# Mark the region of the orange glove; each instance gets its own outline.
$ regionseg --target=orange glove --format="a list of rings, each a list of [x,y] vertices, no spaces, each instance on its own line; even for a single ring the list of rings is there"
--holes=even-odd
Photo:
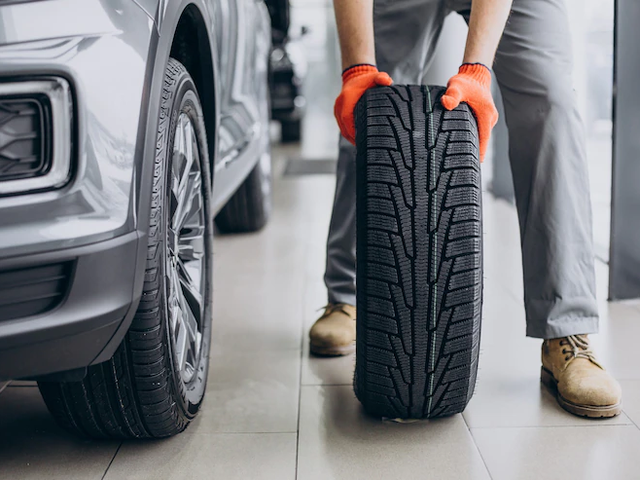
[[[477,121],[479,138],[480,162],[484,160],[491,132],[498,119],[498,113],[494,104],[490,90],[491,80],[491,74],[489,68],[481,64],[476,63],[472,64],[463,64],[459,69],[459,73],[449,80],[445,94],[441,98],[441,102],[445,109],[453,110],[462,102],[466,102],[473,112]]]
[[[375,66],[367,64],[363,64],[353,66],[345,70],[342,75],[343,84],[341,93],[336,100],[334,107],[334,113],[342,134],[348,141],[355,145],[355,129],[354,110],[358,101],[367,90],[376,86],[388,86],[392,84],[392,80],[388,74],[383,72],[379,72]]]

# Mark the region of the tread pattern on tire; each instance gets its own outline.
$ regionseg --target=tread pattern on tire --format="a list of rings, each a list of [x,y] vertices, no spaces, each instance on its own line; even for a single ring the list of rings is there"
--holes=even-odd
[[[439,100],[444,91],[442,87],[392,86],[369,90],[356,107],[357,139],[357,326],[355,390],[366,411],[374,415],[393,418],[431,418],[455,414],[464,410],[473,393],[477,374],[482,300],[482,240],[480,172],[476,121],[468,106],[464,104],[452,111],[443,110]]]
[[[162,243],[166,168],[165,157],[166,135],[170,134],[171,116],[174,97],[173,88],[186,70],[179,62],[169,59],[162,97],[157,148],[154,167],[146,268],[142,297],[129,330],[113,357],[109,361],[89,367],[87,375],[81,382],[39,382],[39,387],[47,406],[60,425],[68,430],[92,438],[134,438],[167,437],[180,432],[187,427],[190,418],[180,411],[175,399],[176,393],[170,379],[172,360],[166,344],[167,334],[160,316],[165,316],[162,295],[164,286],[162,265],[164,261]]]

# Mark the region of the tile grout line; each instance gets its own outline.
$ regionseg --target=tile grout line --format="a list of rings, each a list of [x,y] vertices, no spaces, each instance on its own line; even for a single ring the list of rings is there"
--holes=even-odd
[[[104,480],[106,476],[118,453],[123,444],[121,441],[117,448],[105,471],[102,477],[101,476],[101,480]]]
[[[468,423],[466,418],[465,418],[463,414],[461,414],[461,415],[466,426],[470,436],[471,436],[473,443],[484,465],[490,480],[493,480],[493,478],[486,461],[479,447]]]
[[[623,407],[623,409],[622,412],[631,423],[639,430],[640,430],[640,425],[637,424],[626,412]]]
[[[306,297],[306,290],[308,287],[309,281],[305,273],[303,281],[303,288],[302,292],[303,300],[300,315],[301,322],[300,329],[301,338],[300,341],[300,353],[299,372],[298,395],[298,408],[297,417],[296,440],[296,453],[294,475],[294,479],[298,479],[299,458],[300,440],[301,403],[302,387],[302,379],[304,355],[305,328],[306,324],[305,319],[305,307],[304,300]],[[309,252],[309,244],[307,243],[305,250],[305,257],[306,259]]]
[[[541,429],[560,428],[564,429],[573,428],[600,428],[633,427],[640,428],[636,423],[627,416],[631,423],[619,423],[606,425],[586,424],[545,425],[529,425],[519,426],[515,425],[505,426],[491,426],[473,427],[474,430],[489,430],[493,429],[496,430],[519,429]],[[594,422],[598,422],[601,420],[595,419]]]
[[[341,387],[350,386],[353,384],[347,383],[309,383],[302,385],[305,387]]]
[[[290,430],[289,431],[283,430],[279,430],[277,431],[223,431],[201,432],[194,432],[184,431],[178,434],[178,435],[186,437],[189,436],[214,436],[255,435],[290,435],[296,433],[296,431]]]

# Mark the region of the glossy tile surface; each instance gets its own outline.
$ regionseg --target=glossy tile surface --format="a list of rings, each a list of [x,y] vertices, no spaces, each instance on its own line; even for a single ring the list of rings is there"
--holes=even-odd
[[[212,356],[207,389],[206,407],[195,422],[200,433],[208,433],[295,432],[297,428],[300,361],[300,351],[288,351],[249,355],[233,354]]]
[[[123,444],[104,480],[118,480],[122,479],[139,480],[147,479],[162,480],[218,479],[231,480],[269,480],[274,479],[293,480],[295,476],[296,446],[296,434],[207,434],[193,433],[189,432],[167,440],[137,443],[133,442]]]
[[[69,435],[57,426],[49,414],[37,388],[29,386],[10,386],[0,394],[0,479],[10,479],[87,480],[100,480],[117,451],[120,442],[94,442]]]
[[[640,478],[638,467],[638,451],[640,451],[640,431],[634,426],[584,426],[586,427],[539,428],[472,429],[472,433],[486,463],[493,480],[565,480],[569,478],[584,480],[602,480],[607,479],[632,480]]]
[[[298,450],[299,465],[298,478],[302,480],[397,478],[430,478],[442,480],[467,479],[490,479],[481,458],[462,417],[458,416],[431,422],[419,422],[404,424],[389,422],[367,416],[355,398],[352,388],[348,386],[303,386],[301,400],[300,436]]]
[[[640,427],[640,380],[621,380],[620,383],[624,392],[623,405],[624,410],[629,419],[637,426]]]

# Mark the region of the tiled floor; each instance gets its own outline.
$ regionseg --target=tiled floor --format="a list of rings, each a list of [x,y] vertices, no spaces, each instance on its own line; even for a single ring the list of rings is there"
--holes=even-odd
[[[335,157],[337,130],[330,115],[332,99],[337,91],[336,47],[331,12],[323,1],[310,1],[294,11],[294,22],[310,24],[313,32],[306,40],[312,94],[302,147],[277,148],[275,162],[275,207],[269,227],[257,235],[217,237],[215,249],[215,308],[213,348],[208,393],[201,415],[184,434],[169,440],[149,442],[93,442],[70,437],[53,423],[33,383],[14,383],[0,394],[0,479],[109,479],[172,479],[273,480],[414,478],[441,480],[492,479],[496,480],[547,479],[640,480],[640,362],[637,355],[637,340],[640,336],[640,303],[606,303],[607,265],[597,263],[598,289],[602,319],[601,334],[593,338],[601,359],[622,382],[625,398],[624,414],[612,420],[590,421],[567,415],[539,383],[539,341],[525,338],[518,227],[513,206],[485,195],[485,297],[480,370],[476,393],[464,414],[443,420],[405,424],[384,422],[364,416],[351,388],[354,358],[320,359],[308,355],[307,332],[327,298],[322,281],[325,242],[335,179],[332,175],[282,176],[287,158],[326,159]]]
[[[334,178],[329,175],[278,178],[275,190],[275,210],[268,228],[256,235],[220,237],[216,242],[214,354],[212,358],[208,393],[202,414],[184,434],[169,440],[150,442],[89,442],[68,436],[52,422],[35,387],[28,383],[12,384],[0,396],[0,479],[177,479],[181,478],[252,479],[366,479],[379,478],[478,479],[567,479],[622,480],[640,478],[637,456],[640,446],[640,369],[635,343],[640,334],[640,307],[636,304],[601,304],[602,334],[595,338],[599,352],[612,372],[621,379],[625,390],[625,414],[612,420],[590,421],[567,415],[539,383],[539,342],[524,337],[524,312],[522,307],[517,225],[513,207],[485,195],[486,282],[481,364],[477,390],[465,414],[442,420],[402,424],[384,422],[364,416],[351,388],[353,358],[323,359],[309,357],[306,334],[326,298],[321,278],[324,262],[323,246],[329,217]],[[607,267],[598,264],[598,286],[601,297],[606,289]]]

